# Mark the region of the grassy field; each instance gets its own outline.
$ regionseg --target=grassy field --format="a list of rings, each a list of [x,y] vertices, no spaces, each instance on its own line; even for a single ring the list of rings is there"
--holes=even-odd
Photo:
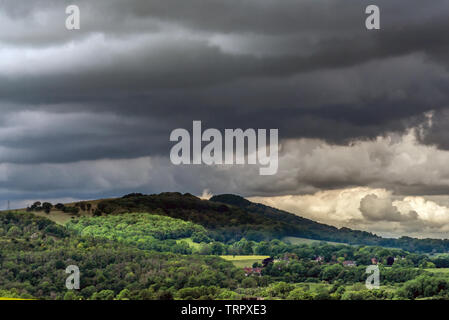
[[[303,238],[295,237],[284,237],[282,240],[282,241],[289,242],[294,245],[305,244],[309,244],[325,242],[326,243],[336,245],[347,245],[349,244],[329,241],[317,240]]]
[[[75,217],[69,214],[58,210],[53,207],[48,215],[43,211],[31,211],[31,213],[37,216],[48,218],[48,219],[53,221],[58,224],[63,225]],[[79,217],[86,216],[90,217],[96,208],[99,202],[103,201],[103,199],[99,199],[97,200],[87,200],[81,202],[87,202],[91,203],[92,207],[91,213],[84,211],[80,210]],[[7,210],[14,212],[26,212],[26,208],[19,209]],[[64,203],[68,207],[74,206],[76,202],[71,203]]]
[[[428,268],[423,270],[434,273],[440,273],[449,274],[449,268]]]
[[[72,219],[72,216],[68,214],[61,211],[52,210],[49,214],[47,214],[44,212],[32,212],[34,215],[47,218],[57,223],[58,224],[63,225],[67,222]]]
[[[252,267],[253,263],[257,262],[261,263],[263,259],[269,258],[269,256],[255,255],[238,255],[234,256],[230,255],[224,255],[219,257],[232,262],[235,266],[240,268],[247,267]]]

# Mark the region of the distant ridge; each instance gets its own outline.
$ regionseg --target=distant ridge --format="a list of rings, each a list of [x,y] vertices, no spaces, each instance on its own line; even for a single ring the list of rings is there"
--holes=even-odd
[[[217,195],[210,198],[209,201],[215,202],[219,202],[244,208],[249,206],[253,203],[248,200],[240,196],[231,194],[224,194],[220,195]]]

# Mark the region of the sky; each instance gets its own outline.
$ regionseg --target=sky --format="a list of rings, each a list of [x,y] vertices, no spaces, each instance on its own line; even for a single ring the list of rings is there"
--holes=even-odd
[[[310,0],[69,0],[0,1],[0,209],[6,208],[8,199],[13,207],[23,207],[37,200],[66,201],[118,196],[132,192],[154,193],[177,191],[206,196],[224,193],[235,193],[324,223],[375,232],[381,235],[449,238],[449,18],[449,0],[418,1]],[[200,120],[206,128],[279,129],[279,169],[277,175],[261,176],[255,165],[214,166],[198,165],[175,166],[170,161],[170,132],[177,128],[191,129],[193,120]],[[365,29],[365,9],[370,3],[380,7],[381,30]],[[80,6],[81,30],[67,30],[65,8],[73,4]]]

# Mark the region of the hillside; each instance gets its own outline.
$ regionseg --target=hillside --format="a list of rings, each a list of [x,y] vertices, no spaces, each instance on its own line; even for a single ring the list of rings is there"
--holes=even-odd
[[[334,227],[319,223],[279,210],[259,204],[252,203],[242,197],[231,195],[216,196],[208,200],[202,200],[190,194],[170,193],[162,193],[158,195],[147,195],[135,194],[116,199],[105,200],[98,203],[97,208],[104,214],[117,214],[129,212],[149,212],[189,221],[202,225],[210,231],[213,238],[221,241],[238,240],[244,237],[250,240],[259,240],[280,239],[287,236],[291,236],[322,240],[350,243],[376,244],[382,239],[370,233],[345,229],[338,229]]]
[[[248,212],[259,214],[269,219],[281,221],[289,225],[294,225],[296,229],[293,236],[317,240],[323,240],[353,244],[376,245],[392,248],[392,247],[399,248],[412,252],[424,252],[428,253],[435,252],[449,252],[449,240],[445,239],[419,239],[408,237],[402,237],[398,239],[392,238],[383,238],[369,232],[354,230],[344,227],[339,229],[334,227],[297,216],[288,212],[271,207],[262,204],[250,202],[242,197],[230,194],[213,196],[210,201],[227,204],[238,207]],[[285,235],[288,237],[293,235]]]
[[[312,299],[316,300],[329,299],[382,299],[432,297],[447,299],[449,295],[447,275],[447,269],[435,269],[448,266],[449,256],[431,258],[426,255],[411,254],[403,250],[364,246],[330,245],[326,243],[291,245],[277,240],[256,242],[243,239],[232,243],[213,241],[206,236],[207,231],[199,225],[165,216],[146,213],[131,213],[75,218],[64,226],[29,213],[3,212],[0,216],[0,241],[2,248],[0,255],[0,297],[34,299],[96,300],[199,299]],[[366,266],[372,263],[373,256],[380,262],[382,287],[374,293],[360,289],[366,277]],[[69,290],[65,287],[67,266],[78,266],[82,276],[79,290]],[[434,290],[427,290],[428,285],[437,277],[439,285]],[[426,286],[426,290],[420,293],[419,288]]]
[[[73,231],[77,234],[84,237],[90,237],[101,238],[115,241],[136,247],[143,250],[188,254],[192,253],[191,247],[195,246],[192,239],[198,242],[209,240],[207,236],[207,231],[201,226],[182,220],[159,215],[154,215],[147,213],[129,213],[125,215],[114,215],[90,217],[83,217],[71,221],[66,224],[67,229]]]
[[[366,245],[375,245],[400,248],[413,252],[449,252],[449,240],[431,239],[416,239],[408,237],[404,237],[397,239],[383,238],[369,232],[354,230],[347,228],[338,228],[310,220],[291,213],[261,204],[251,202],[239,196],[227,194],[214,196],[209,200],[203,200],[190,194],[172,193],[166,193],[146,195],[137,193],[126,195],[120,198],[107,199],[85,202],[66,204],[65,212],[54,207],[48,214],[41,211],[33,212],[41,216],[45,216],[59,223],[64,223],[78,216],[90,216],[115,215],[133,212],[143,212],[170,217],[192,222],[200,225],[207,229],[210,237],[216,240],[225,242],[244,238],[257,241],[294,237],[342,243]],[[79,208],[78,214],[66,209]]]
[[[158,299],[189,298],[182,289],[193,291],[197,287],[206,286],[216,295],[226,295],[230,289],[236,288],[243,279],[243,272],[217,256],[203,255],[195,255],[188,252],[173,253],[173,246],[150,247],[155,240],[159,243],[172,241],[155,239],[165,237],[178,238],[202,230],[202,228],[185,222],[163,217],[129,215],[125,223],[103,217],[107,222],[104,227],[93,218],[81,218],[79,222],[70,229],[43,218],[27,213],[1,212],[0,217],[0,297],[39,299],[65,300],[94,299],[106,300],[119,299]],[[65,268],[74,264],[82,271],[81,290],[67,290],[65,285],[67,276]],[[153,239],[141,231],[140,225],[154,228],[152,231]],[[90,228],[83,223],[91,222]],[[116,228],[109,227],[114,223]],[[78,234],[72,231],[82,231]]]
[[[237,207],[249,213],[258,215],[269,221],[278,221],[282,223],[287,233],[282,235],[286,237],[290,236],[307,238],[310,239],[331,241],[357,244],[361,243],[366,244],[377,244],[383,239],[371,233],[343,228],[339,229],[335,227],[313,221],[288,212],[257,203],[250,202],[242,197],[230,194],[214,196],[209,200],[213,202],[226,204]]]

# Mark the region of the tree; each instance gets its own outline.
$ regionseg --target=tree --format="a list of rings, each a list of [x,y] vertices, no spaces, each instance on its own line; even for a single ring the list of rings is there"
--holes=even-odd
[[[268,242],[264,241],[258,243],[255,248],[255,254],[260,255],[271,255],[271,252],[270,247]]]
[[[287,297],[288,300],[310,300],[312,299],[312,295],[308,292],[306,291],[302,288],[296,288],[289,293]]]
[[[42,209],[41,204],[41,202],[39,201],[35,201],[37,202],[34,202],[32,206],[31,205],[30,209],[36,211],[40,211]]]
[[[131,294],[130,290],[126,289],[123,289],[116,297],[117,300],[130,300],[130,296]]]
[[[252,277],[246,277],[242,282],[242,286],[245,288],[253,288],[257,287],[257,281]]]
[[[91,299],[94,300],[113,300],[115,296],[114,291],[110,290],[101,290],[100,292],[96,292],[92,295]]]
[[[193,242],[198,243],[205,242],[207,243],[211,241],[211,239],[203,232],[195,232],[191,237]]]
[[[53,206],[52,204],[48,202],[44,202],[42,205],[42,207],[45,213],[49,214]]]
[[[66,300],[78,300],[81,298],[72,290],[70,290],[66,292],[63,299]]]
[[[390,266],[394,264],[394,257],[390,256],[388,258],[387,256],[386,263],[389,267]]]
[[[17,236],[21,234],[21,229],[17,226],[13,226],[8,230],[7,235],[9,237],[13,237]]]
[[[285,282],[278,282],[271,287],[269,288],[269,292],[270,296],[275,297],[286,298],[289,293],[294,289],[294,286]]]
[[[214,255],[222,255],[224,250],[223,245],[222,243],[218,242],[213,242],[211,248],[213,256]]]
[[[79,213],[80,209],[77,207],[64,207],[63,212],[68,213],[73,215],[77,215]]]
[[[328,281],[332,281],[338,278],[340,274],[340,273],[344,272],[344,267],[339,264],[333,264],[335,265],[331,265],[325,266],[321,273],[321,279]]]

